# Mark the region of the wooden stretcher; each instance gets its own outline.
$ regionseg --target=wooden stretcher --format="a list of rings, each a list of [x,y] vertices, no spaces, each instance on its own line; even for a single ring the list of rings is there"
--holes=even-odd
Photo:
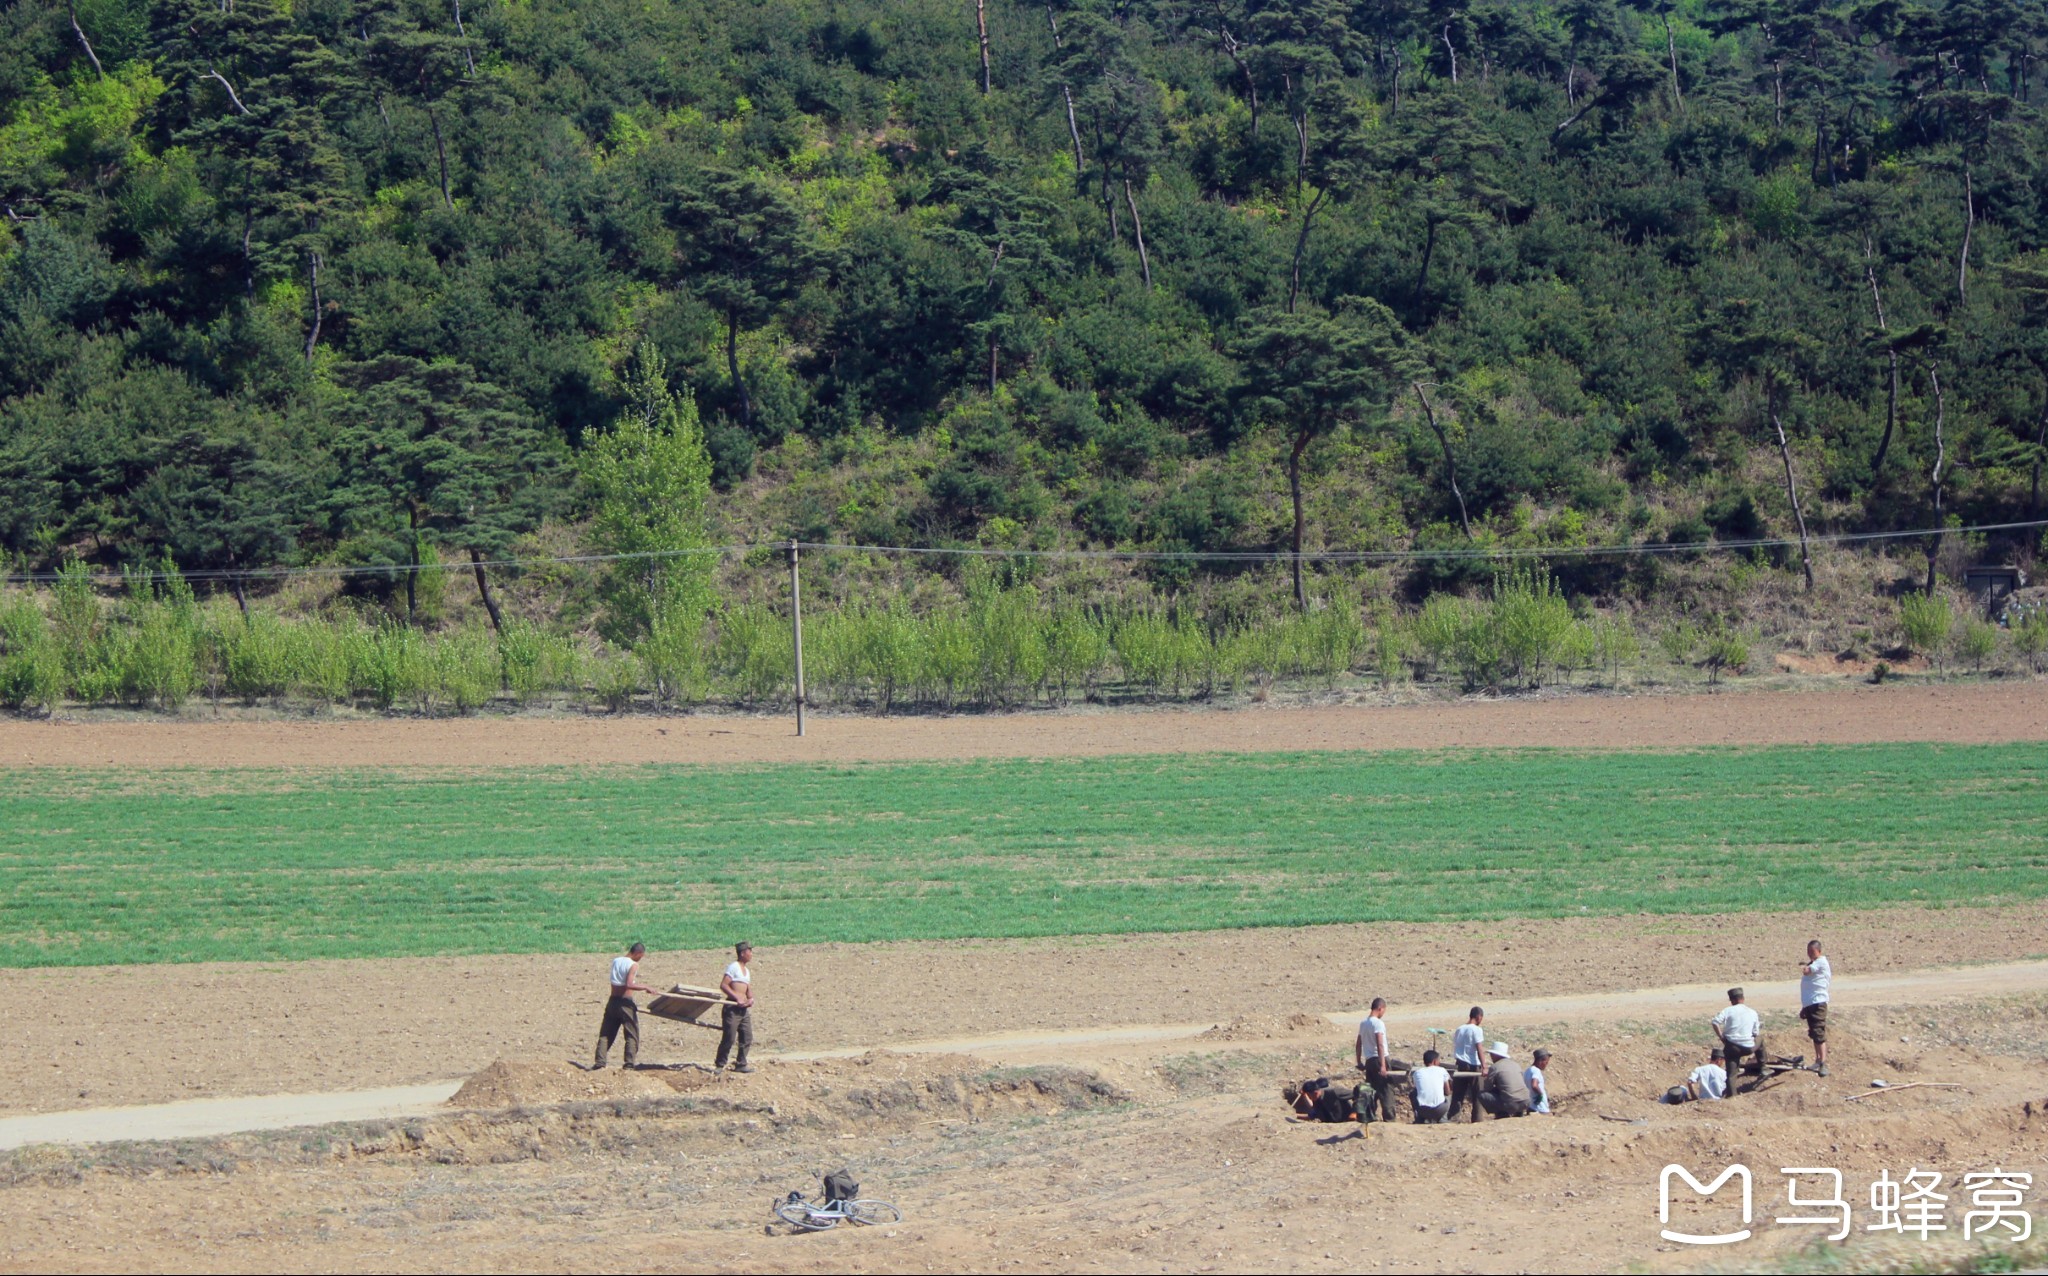
[[[703,1022],[704,1017],[715,1008],[739,1004],[723,996],[720,991],[677,984],[666,992],[656,995],[645,1008],[647,1013],[665,1019],[712,1029],[722,1027],[718,1022]]]

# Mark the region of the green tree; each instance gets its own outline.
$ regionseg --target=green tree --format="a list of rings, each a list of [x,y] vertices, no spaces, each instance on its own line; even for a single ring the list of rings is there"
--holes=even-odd
[[[709,552],[707,525],[711,465],[693,398],[670,388],[666,363],[656,347],[643,340],[625,380],[627,405],[611,429],[591,438],[580,459],[593,510],[589,537],[598,553],[620,557],[607,567],[604,597],[607,613],[605,636],[617,642],[632,642],[666,630],[700,627],[714,600],[712,581],[717,557]]]
[[[1361,424],[1390,397],[1405,360],[1406,334],[1395,317],[1377,302],[1354,299],[1336,316],[1310,311],[1290,312],[1267,307],[1248,316],[1233,346],[1243,371],[1238,396],[1240,412],[1250,423],[1279,431],[1287,442],[1286,467],[1293,513],[1291,542],[1294,597],[1298,607],[1307,608],[1301,558],[1305,529],[1301,468],[1304,454],[1315,440]]]

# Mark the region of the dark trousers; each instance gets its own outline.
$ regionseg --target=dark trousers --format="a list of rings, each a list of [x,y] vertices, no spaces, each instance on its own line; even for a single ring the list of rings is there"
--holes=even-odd
[[[1453,1105],[1448,1099],[1445,1103],[1430,1107],[1415,1105],[1415,1124],[1431,1124],[1444,1123],[1453,1109]]]
[[[1469,1103],[1471,1121],[1478,1121],[1481,1109],[1478,1099],[1482,1075],[1458,1075],[1453,1073],[1449,1101],[1449,1117],[1454,1120]],[[1469,1066],[1461,1063],[1456,1066],[1462,1068]]]
[[[635,1066],[639,1045],[639,1031],[637,1017],[637,1004],[631,997],[615,996],[609,999],[605,1009],[595,1053],[595,1067],[605,1067],[608,1051],[622,1031],[624,1036],[624,1066],[629,1069]]]
[[[751,1018],[751,1007],[729,1006],[722,1009],[722,1034],[715,1060],[715,1068],[723,1068],[738,1046],[734,1066],[746,1067],[748,1053],[753,1041],[753,1028]]]
[[[1377,1056],[1366,1060],[1365,1071],[1366,1079],[1374,1093],[1374,1102],[1378,1108],[1378,1120],[1390,1122],[1397,1120],[1394,1096],[1395,1077],[1387,1074],[1394,1072],[1405,1074],[1410,1071],[1409,1065],[1397,1059],[1380,1060]]]
[[[1519,1099],[1481,1091],[1478,1096],[1479,1103],[1488,1113],[1497,1118],[1514,1117],[1523,1117],[1529,1114],[1530,1108],[1529,1104]]]
[[[1740,1065],[1743,1059],[1750,1056],[1757,1056],[1760,1064],[1762,1055],[1758,1046],[1742,1047],[1724,1041],[1724,1060],[1727,1077],[1727,1092],[1731,1098],[1736,1092],[1736,1082]]]

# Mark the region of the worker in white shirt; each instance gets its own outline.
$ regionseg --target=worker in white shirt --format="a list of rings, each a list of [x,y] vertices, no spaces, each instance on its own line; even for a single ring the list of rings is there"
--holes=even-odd
[[[637,967],[645,952],[645,945],[636,941],[625,955],[612,959],[609,974],[609,994],[595,1051],[593,1071],[605,1068],[609,1049],[622,1032],[624,1036],[624,1067],[629,1070],[635,1067],[639,1044],[637,1005],[632,996],[636,992],[655,991],[637,984]]]
[[[724,1070],[729,1058],[733,1058],[733,1072],[750,1073],[754,1070],[746,1059],[754,1037],[751,1013],[753,1002],[750,966],[752,948],[749,943],[741,942],[736,945],[736,960],[728,964],[720,981],[720,990],[729,1003],[722,1007],[722,1033],[715,1060],[714,1070]]]
[[[1708,1062],[1695,1069],[1690,1075],[1683,1091],[1690,1100],[1717,1100],[1725,1098],[1729,1092],[1724,1049],[1717,1047],[1711,1050]]]
[[[1800,996],[1802,1008],[1799,1016],[1806,1024],[1809,1037],[1816,1050],[1816,1073],[1822,1077],[1827,1077],[1827,1018],[1830,998],[1831,968],[1828,958],[1823,953],[1821,939],[1810,939],[1806,948],[1806,960],[1801,966]]]
[[[1546,1068],[1553,1056],[1549,1049],[1539,1049],[1534,1052],[1532,1065],[1525,1069],[1524,1077],[1532,1097],[1530,1112],[1535,1114],[1552,1115],[1547,1085]]]
[[[1387,1039],[1385,1019],[1387,1004],[1386,999],[1376,997],[1371,1004],[1369,1017],[1360,1024],[1356,1052],[1357,1062],[1374,1092],[1379,1120],[1390,1122],[1396,1120],[1395,1103],[1392,1090],[1394,1075],[1408,1072],[1407,1064],[1390,1056]]]
[[[1737,987],[1727,991],[1729,1004],[1712,1019],[1712,1026],[1722,1045],[1728,1095],[1732,1097],[1736,1090],[1736,1070],[1746,1056],[1757,1053],[1760,1019],[1757,1013],[1745,1004],[1744,989]]]
[[[1480,1108],[1477,1097],[1486,1065],[1483,1056],[1485,1037],[1483,1026],[1485,1016],[1482,1007],[1474,1006],[1469,1011],[1467,1024],[1458,1027],[1452,1034],[1453,1054],[1453,1069],[1450,1116],[1454,1120],[1463,1106],[1469,1103],[1473,1122],[1479,1120]]]
[[[1431,1049],[1424,1052],[1422,1066],[1413,1070],[1410,1077],[1412,1100],[1417,1124],[1443,1123],[1452,1111],[1450,1096],[1451,1077],[1449,1072],[1439,1064],[1440,1055],[1438,1051]]]

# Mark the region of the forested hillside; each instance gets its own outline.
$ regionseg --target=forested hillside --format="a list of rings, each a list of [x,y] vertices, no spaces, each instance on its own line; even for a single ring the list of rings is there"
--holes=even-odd
[[[21,572],[170,564],[245,607],[277,592],[274,566],[379,566],[292,604],[420,625],[447,623],[407,567],[782,539],[908,546],[1223,552],[1445,550],[1677,544],[2036,520],[2048,421],[2048,186],[2036,77],[2048,44],[2043,0],[1643,0],[780,0],[23,0],[0,16],[0,545]],[[712,643],[703,617],[766,587],[760,557],[714,570],[475,569],[478,607],[618,643]],[[1337,595],[1402,607],[1494,579],[1485,557],[1420,557],[1370,574],[1311,562],[1305,574],[1172,557],[1076,569],[1075,581],[1162,598],[1228,598],[1220,624]],[[861,560],[826,569],[826,595],[921,607],[962,589],[957,563]],[[1563,558],[1551,565],[1570,598],[1653,597],[1674,570],[1666,556]],[[2032,561],[2042,537],[2032,529],[1873,546],[1925,581],[1977,554]],[[1799,547],[1700,560],[1801,581]]]

